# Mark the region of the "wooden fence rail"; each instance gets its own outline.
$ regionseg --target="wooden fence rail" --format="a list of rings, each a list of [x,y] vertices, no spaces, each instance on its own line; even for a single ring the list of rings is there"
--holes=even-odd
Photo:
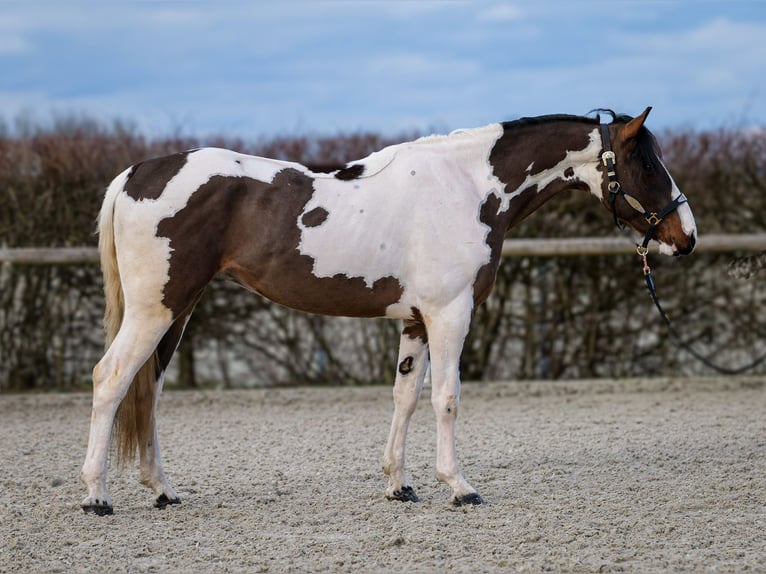
[[[540,256],[544,257],[588,255],[608,255],[631,254],[635,253],[635,245],[623,237],[617,236],[610,237],[584,237],[557,239],[509,239],[504,242],[502,256]],[[699,240],[695,252],[708,252],[762,251],[766,249],[766,233],[754,234],[714,234],[702,235]],[[653,242],[650,246],[650,252],[658,253],[658,245]]]
[[[502,256],[539,256],[543,257],[589,255],[616,255],[633,253],[636,249],[625,238],[615,236],[611,237],[587,237],[548,239],[509,239],[504,242]],[[94,247],[69,247],[63,248],[26,247],[22,248],[0,248],[0,263],[31,264],[89,264],[98,262],[98,250]],[[712,234],[702,236],[698,243],[697,252],[766,251],[766,232],[756,234]],[[649,247],[653,252],[657,251],[656,243]]]

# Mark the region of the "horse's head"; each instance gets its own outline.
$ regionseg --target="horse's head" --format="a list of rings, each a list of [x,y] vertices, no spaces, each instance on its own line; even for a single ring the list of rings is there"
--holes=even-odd
[[[644,125],[651,107],[635,118],[616,116],[612,124],[602,126],[603,164],[605,174],[602,192],[603,203],[613,214],[615,221],[619,226],[626,224],[644,237],[643,248],[652,238],[660,243],[660,252],[670,255],[690,254],[695,245],[697,233],[694,217],[687,201],[676,185],[663,163],[660,149],[654,137]]]

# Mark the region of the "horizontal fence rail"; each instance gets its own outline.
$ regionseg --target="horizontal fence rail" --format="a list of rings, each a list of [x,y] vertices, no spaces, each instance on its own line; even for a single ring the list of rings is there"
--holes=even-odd
[[[624,238],[616,237],[588,237],[545,239],[525,239],[521,238],[504,240],[502,256],[537,256],[542,257],[592,255],[616,255],[634,253],[636,247]],[[98,263],[98,250],[94,247],[79,247],[47,248],[26,247],[22,248],[0,248],[0,263],[23,264],[83,264]],[[713,234],[701,236],[695,251],[706,252],[760,251],[766,250],[766,232],[755,234]],[[656,253],[658,249],[657,244],[652,244],[649,250]]]
[[[94,247],[62,247],[58,248],[30,247],[24,247],[22,248],[0,248],[0,262],[4,263],[27,264],[74,264],[95,263],[99,263],[98,249]]]
[[[623,237],[615,236],[613,237],[584,237],[556,239],[509,239],[504,242],[502,256],[548,256],[608,255],[631,254],[636,252],[636,245]],[[694,252],[709,252],[758,251],[766,250],[766,233],[754,234],[714,234],[704,235],[700,237]],[[649,247],[651,253],[658,253],[658,244],[653,242]]]

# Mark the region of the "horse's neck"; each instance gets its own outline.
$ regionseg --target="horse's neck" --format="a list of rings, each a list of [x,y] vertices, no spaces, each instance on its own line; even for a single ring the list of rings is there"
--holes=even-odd
[[[591,124],[579,124],[572,122],[551,123],[519,128],[515,126],[507,127],[497,142],[490,158],[496,176],[505,184],[498,213],[504,213],[508,229],[514,226],[559,192],[573,190],[588,191],[600,199],[602,178],[598,161],[602,146],[598,127]]]

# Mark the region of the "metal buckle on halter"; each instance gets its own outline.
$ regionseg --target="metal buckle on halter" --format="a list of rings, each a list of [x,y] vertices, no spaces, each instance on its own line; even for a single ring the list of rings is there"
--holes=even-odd
[[[602,161],[604,165],[608,167],[608,162],[610,159],[613,164],[617,163],[616,162],[616,156],[614,152],[610,150],[608,151],[604,151],[601,156]]]
[[[621,188],[620,183],[617,181],[609,181],[607,185],[608,189],[610,193],[615,194],[619,192]]]
[[[661,222],[662,218],[658,217],[657,213],[655,212],[654,212],[649,215],[645,217],[645,219],[650,225],[655,226]]]

